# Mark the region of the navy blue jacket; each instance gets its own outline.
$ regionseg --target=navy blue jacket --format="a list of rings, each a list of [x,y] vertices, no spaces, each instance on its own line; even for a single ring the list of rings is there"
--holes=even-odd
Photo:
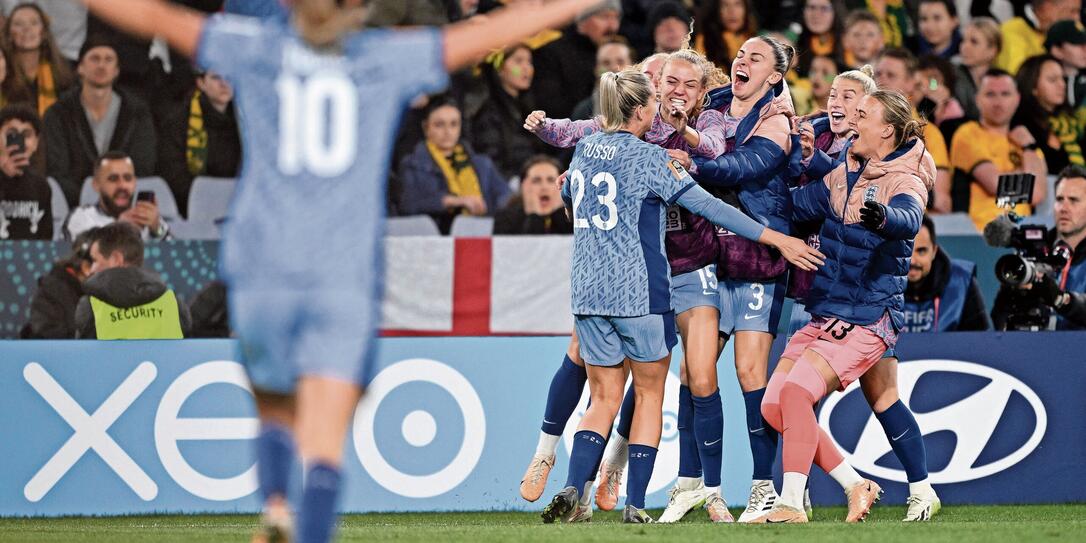
[[[442,198],[449,194],[448,184],[440,168],[434,160],[424,141],[418,144],[412,153],[402,159],[399,171],[399,181],[402,187],[397,208],[400,215],[409,215],[443,213]],[[487,215],[492,216],[506,203],[510,194],[510,189],[506,181],[497,170],[491,159],[485,155],[475,153],[465,143],[465,148],[469,156],[479,182],[481,194],[487,205]]]
[[[692,158],[697,166],[696,180],[704,186],[736,190],[744,211],[760,223],[783,233],[791,233],[792,202],[789,197],[788,178],[789,155],[775,143],[767,138],[751,134],[763,119],[772,116],[773,100],[787,91],[780,82],[758,101],[750,113],[744,117],[738,126],[735,138],[735,149],[714,159]],[[710,92],[711,102],[710,108],[726,112],[733,99],[731,85]],[[792,148],[798,148],[798,135],[792,138]]]
[[[793,191],[794,219],[798,221],[823,220],[820,232],[821,251],[827,256],[826,263],[818,271],[806,299],[807,309],[812,315],[836,318],[858,325],[872,325],[888,312],[896,330],[902,329],[904,297],[914,237],[919,230],[929,190],[934,184],[936,168],[932,159],[918,139],[906,143],[883,160],[860,164],[851,158],[836,168],[824,179]],[[869,200],[881,203],[887,208],[886,222],[878,230],[870,230],[860,220],[859,209]]]

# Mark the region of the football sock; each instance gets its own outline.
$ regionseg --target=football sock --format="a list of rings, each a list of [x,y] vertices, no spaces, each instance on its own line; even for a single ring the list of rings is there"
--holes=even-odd
[[[536,454],[538,455],[549,456],[554,455],[561,436],[559,435],[553,435],[545,431],[540,431],[539,440],[537,444]]]
[[[780,494],[780,503],[802,511],[804,508],[803,500],[808,478],[807,474],[785,471],[783,478],[782,490]]]
[[[838,466],[827,472],[842,488],[846,490],[850,489],[854,486],[863,482],[863,478],[855,470],[852,466],[845,462],[840,462]]]
[[[606,442],[603,436],[588,430],[580,430],[574,436],[574,443],[571,452],[567,476],[566,485],[576,488],[582,497],[589,492],[591,481],[593,481],[605,448]]]
[[[630,464],[626,504],[631,505],[639,509],[645,509],[645,497],[648,484],[653,472],[657,449],[646,445],[636,444],[629,445],[630,453]]]
[[[785,473],[809,474],[819,440],[819,430],[813,408],[815,401],[808,390],[789,380],[782,388],[781,403],[784,425],[783,437],[784,441],[782,468]]]
[[[694,407],[694,432],[696,439],[696,445],[703,471],[704,484],[708,487],[719,487],[721,483],[723,420],[722,401],[718,390],[705,397],[692,396]]]
[[[930,496],[936,494],[929,481],[926,478],[925,480],[916,482],[910,482],[909,487],[910,495],[926,495]]]
[[[753,462],[753,468],[752,480],[769,480],[773,478],[773,465],[776,459],[778,434],[764,419],[761,412],[761,404],[766,388],[743,393],[746,411],[748,435]]]
[[[764,420],[769,423],[772,428],[779,432],[781,430],[783,422],[780,410],[780,390],[787,378],[787,373],[781,372],[774,372],[770,377],[761,402],[761,410]]]
[[[321,462],[312,465],[308,470],[305,478],[304,489],[298,524],[297,541],[301,543],[325,543],[331,540],[336,522],[336,504],[341,478],[339,468]]]
[[[541,431],[554,436],[560,436],[563,432],[566,424],[581,398],[587,378],[587,373],[584,367],[576,365],[567,354],[553,377],[549,389]],[[554,454],[553,448],[549,454]]]
[[[618,434],[628,441],[633,420],[634,410],[635,404],[634,387],[630,386],[625,395],[622,403],[620,407],[618,424],[615,430]]]
[[[922,434],[912,413],[900,399],[886,410],[875,415],[882,426],[892,449],[904,468],[909,483],[923,481],[929,476],[926,461],[926,450]]]
[[[270,422],[261,422],[261,429],[256,441],[257,475],[263,500],[267,502],[270,497],[275,496],[286,498],[289,478],[294,459],[294,444],[292,435],[288,429],[278,424]]]
[[[680,479],[685,478],[699,479],[702,475],[702,469],[695,432],[695,410],[691,390],[685,385],[680,385],[679,392],[679,402],[677,416],[677,427],[679,439],[679,464],[678,475]]]
[[[628,457],[628,444],[627,439],[615,432],[608,441],[604,458],[608,465],[624,469],[627,463]]]

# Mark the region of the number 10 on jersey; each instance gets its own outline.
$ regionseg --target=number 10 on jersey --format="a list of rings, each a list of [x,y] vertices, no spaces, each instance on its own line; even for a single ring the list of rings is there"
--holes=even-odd
[[[596,196],[600,204],[604,206],[607,213],[606,220],[599,214],[594,214],[591,218],[593,225],[600,230],[609,231],[617,225],[618,219],[615,201],[617,197],[617,182],[613,175],[607,172],[600,172],[592,177],[591,183],[594,187],[598,187],[602,184],[606,184],[606,192]],[[573,228],[589,228],[589,220],[579,216],[578,211],[584,197],[586,178],[580,170],[573,170],[570,175],[571,191],[573,195]]]
[[[304,172],[323,178],[336,177],[345,173],[354,162],[358,135],[358,95],[350,79],[342,74],[330,71],[321,71],[304,78],[285,73],[276,81],[279,100],[279,152],[278,163],[280,172],[286,175],[298,175]]]

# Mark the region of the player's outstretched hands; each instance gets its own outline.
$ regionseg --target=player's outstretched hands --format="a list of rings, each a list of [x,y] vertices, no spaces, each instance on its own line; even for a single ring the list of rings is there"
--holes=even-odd
[[[686,170],[690,170],[692,165],[692,160],[689,154],[685,151],[677,149],[670,149],[665,150],[670,158],[679,162]]]
[[[545,111],[537,110],[530,113],[525,120],[523,127],[527,130],[534,133],[540,129],[547,117]]]
[[[767,227],[759,241],[776,248],[791,263],[801,270],[814,271],[820,266],[824,264],[825,257],[822,253],[806,244],[806,242],[798,238],[785,235]]]

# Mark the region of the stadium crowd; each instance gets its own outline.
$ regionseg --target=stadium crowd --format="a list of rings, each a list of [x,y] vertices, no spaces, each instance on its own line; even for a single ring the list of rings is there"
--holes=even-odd
[[[458,216],[494,217],[494,234],[568,234],[573,231],[559,198],[557,181],[573,153],[553,146],[525,128],[527,117],[541,110],[547,119],[589,120],[599,114],[599,76],[690,44],[726,73],[740,45],[752,36],[769,35],[795,46],[797,55],[785,78],[797,119],[810,121],[829,110],[831,85],[838,74],[870,64],[878,86],[899,91],[911,100],[914,118],[926,121],[923,139],[938,168],[927,214],[966,213],[978,230],[1003,212],[994,204],[997,180],[1002,173],[1033,173],[1038,180],[1031,200],[1016,211],[1064,220],[1068,231],[1084,226],[1078,193],[1086,190],[1086,178],[1070,166],[1086,166],[1086,31],[1081,0],[605,0],[564,29],[548,31],[477,60],[476,67],[453,74],[449,89],[440,96],[419,97],[404,117],[395,146],[388,192],[389,216],[429,216],[446,235]],[[194,178],[236,178],[243,153],[229,78],[196,71],[189,61],[158,42],[133,39],[90,15],[78,2],[1,0],[0,51],[0,239],[77,239],[82,232],[120,220],[138,227],[145,241],[186,237],[175,229],[200,202],[189,202]],[[369,0],[369,26],[439,25],[480,16],[503,4],[498,0]],[[283,16],[278,1],[175,0],[208,13],[224,10],[253,15]],[[918,281],[943,285],[954,268],[935,246],[934,226],[927,227],[927,250],[942,255]],[[60,191],[71,210],[66,217],[52,217],[54,191]],[[136,179],[161,177],[162,189],[146,195]],[[1053,194],[1056,178],[1076,180],[1062,185],[1074,195]],[[1081,288],[1063,280],[1054,296]],[[986,315],[972,315],[971,326],[988,326]],[[1082,236],[1077,232],[1063,240],[1075,250]],[[937,298],[931,292],[911,292],[917,301]],[[972,310],[983,303],[967,285]]]

